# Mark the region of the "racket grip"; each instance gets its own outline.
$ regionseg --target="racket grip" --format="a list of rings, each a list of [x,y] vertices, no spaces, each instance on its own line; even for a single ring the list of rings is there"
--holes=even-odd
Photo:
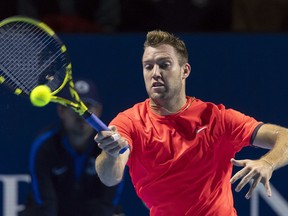
[[[82,116],[86,121],[88,123],[98,132],[105,130],[109,130],[110,132],[110,130],[105,123],[104,123],[94,114],[88,111],[86,111]],[[126,146],[121,149],[120,148],[119,154],[123,154],[129,147],[129,145]]]
[[[129,145],[126,145],[126,146],[121,149],[120,148],[119,154],[123,154],[128,148],[129,150]]]
[[[105,130],[109,130],[110,132],[110,129],[94,114],[88,111],[86,112],[82,115],[83,117],[86,121],[88,123],[98,132]]]

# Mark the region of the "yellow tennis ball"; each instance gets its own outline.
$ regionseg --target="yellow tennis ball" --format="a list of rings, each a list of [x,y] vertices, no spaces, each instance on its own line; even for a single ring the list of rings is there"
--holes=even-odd
[[[45,85],[39,85],[32,90],[30,94],[30,100],[33,105],[38,107],[42,107],[46,105],[50,102],[51,98],[51,91],[49,87]]]

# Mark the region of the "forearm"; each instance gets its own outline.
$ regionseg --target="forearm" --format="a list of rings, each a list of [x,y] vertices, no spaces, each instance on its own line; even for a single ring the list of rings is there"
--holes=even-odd
[[[123,161],[122,155],[120,155],[116,158],[108,154],[104,151],[102,151],[102,153],[96,158],[96,162],[95,167],[96,167],[96,171],[100,179],[105,185],[109,186],[113,186],[119,183],[122,179],[126,163],[127,162]]]
[[[272,135],[273,142],[269,141],[273,144],[271,145],[272,149],[266,154],[262,157],[261,158],[272,166],[273,170],[277,169],[284,166],[288,164],[288,130],[285,128],[273,125],[269,125],[266,127],[270,127],[271,130],[273,134]]]
[[[258,131],[254,140],[253,145],[262,148],[271,149],[268,153],[263,156],[258,160],[238,160],[232,159],[231,161],[234,165],[238,166],[242,166],[244,168],[239,171],[231,178],[230,182],[233,183],[242,178],[242,179],[235,189],[238,192],[247,184],[253,179],[253,183],[252,183],[248,192],[245,197],[249,199],[260,181],[265,187],[268,197],[272,196],[272,193],[269,182],[271,177],[274,170],[284,166],[288,164],[288,130],[285,128],[270,124],[266,124],[261,126]]]

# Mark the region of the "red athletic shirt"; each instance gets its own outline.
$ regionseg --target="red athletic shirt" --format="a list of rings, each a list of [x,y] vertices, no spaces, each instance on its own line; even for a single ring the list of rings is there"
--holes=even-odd
[[[150,100],[148,99],[117,115],[110,124],[117,126],[119,133],[126,138],[131,147],[131,152],[128,164],[132,181],[138,195],[149,207],[151,216],[232,216],[237,215],[233,205],[233,200],[230,180],[232,172],[232,166],[230,159],[234,157],[237,152],[250,143],[253,132],[260,123],[253,118],[231,109],[227,109],[222,105],[204,102],[187,96],[187,102],[180,113],[164,116],[160,116],[154,113],[149,106]]]

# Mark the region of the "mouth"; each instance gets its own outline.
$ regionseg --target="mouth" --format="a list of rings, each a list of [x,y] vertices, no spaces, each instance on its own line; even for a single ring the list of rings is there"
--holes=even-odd
[[[163,84],[159,82],[156,82],[152,83],[152,88],[155,88],[164,87],[164,84]]]

